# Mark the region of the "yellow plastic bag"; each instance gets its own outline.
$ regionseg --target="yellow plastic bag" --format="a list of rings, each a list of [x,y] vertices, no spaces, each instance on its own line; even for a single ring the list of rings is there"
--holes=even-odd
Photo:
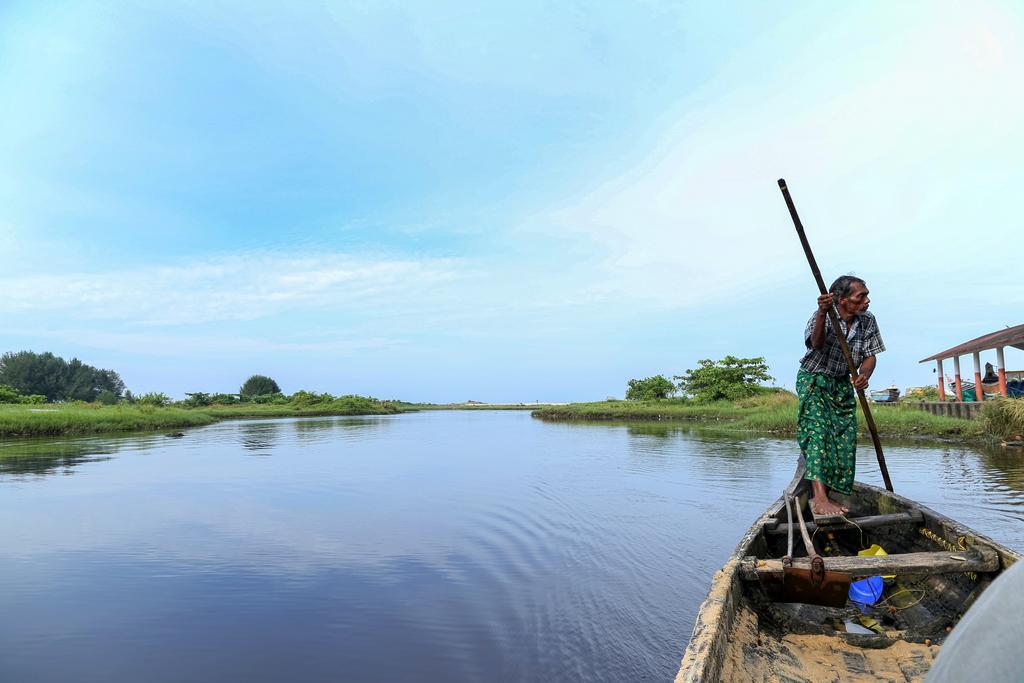
[[[883,556],[887,555],[886,551],[878,544],[873,544],[868,548],[858,552],[858,556]],[[890,579],[895,578],[896,575],[883,575],[882,579]]]

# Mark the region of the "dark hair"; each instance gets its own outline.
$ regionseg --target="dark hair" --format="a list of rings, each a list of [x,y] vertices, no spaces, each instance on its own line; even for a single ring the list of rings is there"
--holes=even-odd
[[[859,283],[866,288],[866,282],[862,279],[852,275],[842,275],[834,281],[829,289],[830,293],[834,294],[836,299],[848,297],[854,283]]]

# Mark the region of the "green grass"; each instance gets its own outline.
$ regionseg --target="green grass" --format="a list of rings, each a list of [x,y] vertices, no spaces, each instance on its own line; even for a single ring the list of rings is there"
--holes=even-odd
[[[127,405],[113,406],[104,406],[89,404],[75,404],[45,405],[0,405],[0,436],[43,436],[116,432],[167,430],[206,425],[216,421],[216,417],[204,412],[179,408],[159,408]]]
[[[484,403],[452,403],[444,404],[422,403],[409,403],[401,402],[399,405],[402,411],[449,410],[532,410],[537,408],[539,404],[526,404],[522,403],[508,404]]]
[[[140,405],[57,404],[31,405],[0,404],[0,437],[75,435],[105,433],[171,430],[206,425],[225,419],[264,418],[306,416],[392,414],[402,411],[395,403],[355,396],[344,396],[331,401],[304,406],[261,404],[216,405],[199,408],[159,407]]]
[[[267,418],[302,416],[361,415],[397,414],[405,409],[396,402],[379,400],[357,396],[343,396],[327,402],[312,403],[307,405],[281,404],[250,404],[215,405],[194,409],[221,419]]]
[[[1005,439],[1023,440],[1024,434],[1024,398],[999,398],[985,401],[982,408],[982,417],[989,433]]]
[[[264,418],[306,416],[391,414],[412,410],[447,409],[528,409],[531,405],[413,404],[378,400],[356,396],[344,396],[329,402],[301,406],[264,404],[217,405],[193,409],[131,405],[103,406],[90,404],[0,405],[0,437],[61,435],[170,430],[206,425],[224,419]],[[678,421],[706,423],[728,429],[766,433],[793,434],[796,428],[796,397],[788,392],[774,392],[738,401],[699,404],[683,399],[668,399],[657,401],[609,401],[544,407],[533,411],[535,417],[552,420]],[[971,420],[935,416],[910,406],[880,406],[872,412],[880,434],[887,437],[923,436],[971,438],[992,437],[1011,439],[1024,434],[1024,399],[997,399],[984,405],[981,419]],[[866,423],[861,414],[858,420],[861,432],[866,433]]]
[[[780,391],[731,402],[724,401],[700,404],[684,399],[668,399],[653,401],[611,401],[573,404],[539,409],[532,412],[535,417],[551,420],[673,420],[706,423],[729,429],[778,434],[796,434],[797,397],[789,392]],[[973,421],[933,415],[910,406],[879,406],[872,414],[880,435],[892,438],[914,436],[949,437],[982,437],[986,432],[986,424],[978,419]],[[867,424],[858,406],[858,425],[861,432],[867,435]]]

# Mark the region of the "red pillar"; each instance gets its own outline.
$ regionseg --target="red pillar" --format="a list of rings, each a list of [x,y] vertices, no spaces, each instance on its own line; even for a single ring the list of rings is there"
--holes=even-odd
[[[974,352],[973,357],[974,363],[975,385],[976,400],[981,403],[984,399],[984,391],[981,382],[981,375],[980,356],[979,352]]]
[[[940,401],[946,401],[944,382],[942,359],[936,359],[937,366],[938,382],[938,392]]]

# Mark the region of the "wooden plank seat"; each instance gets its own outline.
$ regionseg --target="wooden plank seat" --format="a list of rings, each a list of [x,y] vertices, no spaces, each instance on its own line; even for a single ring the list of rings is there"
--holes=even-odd
[[[861,529],[874,528],[896,524],[915,524],[923,521],[923,513],[919,510],[913,510],[908,512],[851,518],[847,521],[840,518],[840,523],[827,524],[827,530],[832,531],[861,528]],[[764,533],[774,535],[787,534],[790,525],[786,523],[781,523],[777,520],[773,520],[764,524]],[[813,533],[818,528],[818,524],[812,522],[805,525],[809,533]],[[794,521],[793,528],[795,534],[799,534],[799,527]]]
[[[843,515],[820,515],[814,512],[812,507],[811,510],[811,514],[816,525],[821,526],[834,526],[843,523],[844,519]]]
[[[908,553],[879,556],[848,556],[824,558],[826,570],[844,572],[853,576],[929,574],[969,572],[997,572],[1000,567],[999,555],[992,549],[985,547],[976,547],[962,552],[926,552]],[[754,557],[747,557],[741,563],[740,574],[744,580],[757,580],[761,574],[779,574],[783,572],[782,559],[760,560]],[[791,561],[794,568],[810,569],[810,560],[806,557],[796,557]]]

